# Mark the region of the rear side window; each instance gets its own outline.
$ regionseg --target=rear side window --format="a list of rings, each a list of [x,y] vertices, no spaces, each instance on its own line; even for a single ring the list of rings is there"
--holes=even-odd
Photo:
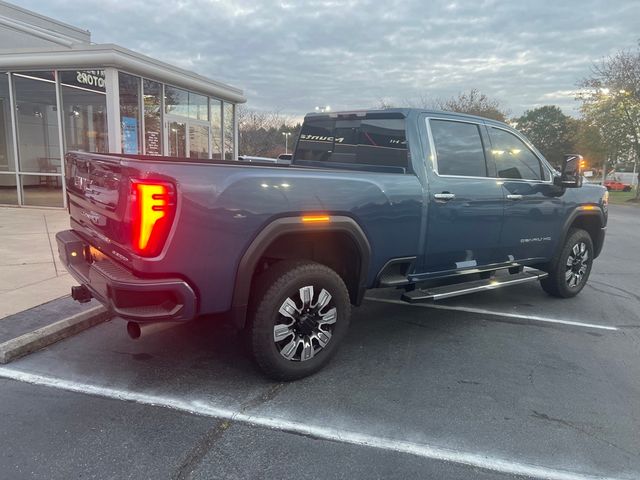
[[[430,120],[429,123],[435,146],[438,174],[445,175],[487,177],[487,170],[483,145],[478,125],[464,122],[441,120]]]
[[[489,129],[492,147],[491,152],[497,168],[497,176],[500,178],[505,178],[538,180],[545,178],[540,160],[536,157],[523,141],[513,134],[507,131],[493,127]]]
[[[306,161],[317,162],[326,162],[335,166],[358,168],[374,167],[384,169],[384,171],[405,172],[408,167],[408,158],[404,119],[338,119],[325,120],[307,120],[303,126],[295,154],[294,162],[302,163]]]

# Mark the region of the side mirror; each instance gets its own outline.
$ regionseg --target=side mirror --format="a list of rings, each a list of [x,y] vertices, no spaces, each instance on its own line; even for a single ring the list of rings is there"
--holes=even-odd
[[[564,155],[565,157],[563,162],[560,176],[554,178],[554,185],[561,186],[567,188],[577,188],[582,186],[583,179],[582,174],[582,168],[584,165],[584,161],[582,155],[573,154]]]

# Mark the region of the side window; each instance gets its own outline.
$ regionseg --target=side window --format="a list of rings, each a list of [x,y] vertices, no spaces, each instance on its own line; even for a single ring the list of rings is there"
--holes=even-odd
[[[497,168],[497,177],[502,178],[539,180],[544,179],[541,162],[526,145],[515,135],[507,131],[491,127],[490,132],[492,147],[491,151]]]
[[[429,120],[436,152],[438,173],[442,175],[470,176],[481,177],[487,176],[487,170],[482,141],[478,125],[464,122],[441,120]]]

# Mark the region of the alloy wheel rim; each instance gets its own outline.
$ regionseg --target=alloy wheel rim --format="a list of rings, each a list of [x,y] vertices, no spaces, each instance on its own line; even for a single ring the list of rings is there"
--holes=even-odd
[[[590,259],[589,252],[585,243],[583,242],[579,242],[574,245],[570,251],[566,262],[565,279],[568,287],[575,288],[581,285],[584,280],[588,267]]]
[[[286,359],[292,361],[307,361],[311,359],[327,346],[333,335],[333,329],[337,319],[337,308],[332,305],[332,296],[326,289],[322,289],[319,294],[315,295],[313,286],[304,286],[298,290],[299,299],[287,297],[278,310],[279,318],[273,329],[273,339],[280,354]]]

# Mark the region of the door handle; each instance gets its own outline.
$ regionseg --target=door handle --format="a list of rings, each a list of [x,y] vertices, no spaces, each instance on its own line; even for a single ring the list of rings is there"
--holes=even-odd
[[[436,200],[442,200],[447,201],[452,199],[455,198],[455,194],[451,193],[437,193],[433,195]]]
[[[521,200],[523,197],[523,195],[519,194],[508,194],[507,197],[507,199],[512,200]]]

